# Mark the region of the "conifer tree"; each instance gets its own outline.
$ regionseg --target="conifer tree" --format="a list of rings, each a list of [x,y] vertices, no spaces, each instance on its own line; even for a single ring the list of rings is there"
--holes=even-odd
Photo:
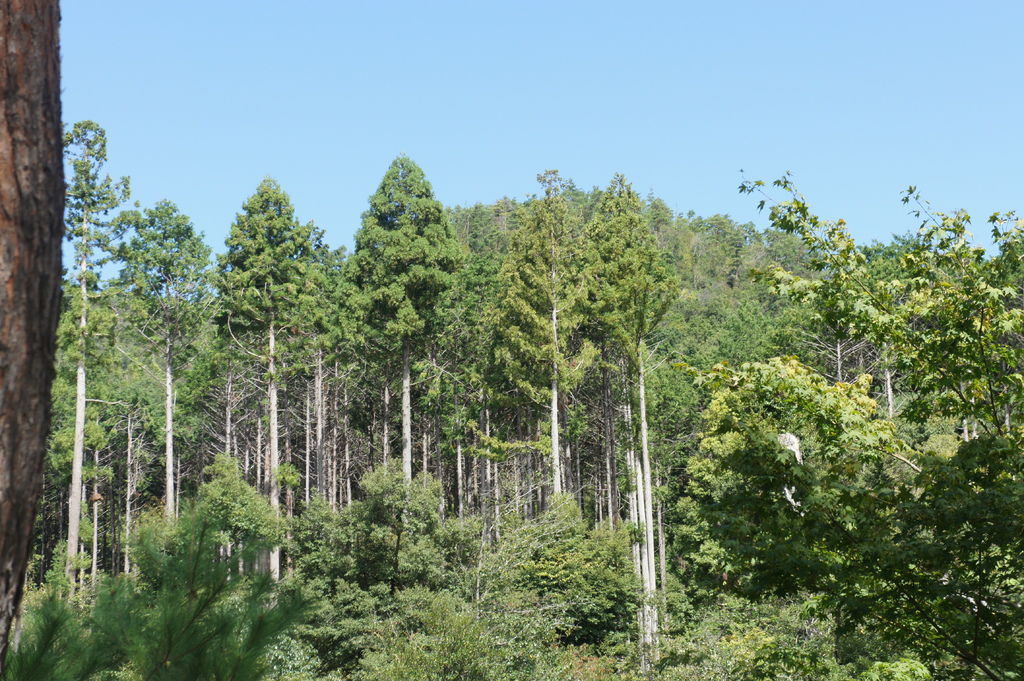
[[[204,318],[210,302],[209,277],[210,249],[195,230],[188,217],[180,213],[175,204],[165,200],[144,211],[127,211],[118,217],[118,224],[134,231],[133,237],[119,252],[125,266],[121,274],[122,283],[133,296],[133,303],[141,313],[136,329],[147,341],[158,348],[163,360],[165,407],[164,437],[165,443],[165,516],[169,518],[175,514],[174,462],[174,417],[176,366],[180,351],[188,348]]]
[[[563,478],[559,420],[559,391],[577,383],[596,353],[591,343],[573,334],[582,324],[586,294],[580,255],[580,215],[566,194],[573,187],[553,170],[537,176],[545,193],[521,207],[518,227],[510,237],[509,252],[500,271],[501,292],[494,318],[497,333],[496,358],[514,384],[535,402],[549,401],[552,488],[555,493],[563,492]]]
[[[75,255],[78,267],[78,323],[75,422],[72,469],[69,497],[66,574],[70,580],[74,577],[73,560],[77,553],[82,499],[82,470],[84,454],[86,405],[86,361],[90,336],[89,317],[89,295],[97,280],[93,269],[97,264],[98,252],[109,251],[115,232],[104,218],[107,213],[129,197],[128,178],[122,178],[116,182],[102,172],[107,159],[105,130],[92,121],[77,122],[65,136],[64,142],[73,177],[66,187],[66,236],[75,243]]]
[[[245,327],[259,335],[263,346],[256,354],[265,365],[269,416],[267,481],[270,501],[276,513],[280,508],[278,390],[280,383],[280,333],[303,324],[300,312],[307,307],[306,299],[311,295],[312,282],[309,276],[319,233],[311,224],[301,225],[297,222],[290,199],[275,180],[266,177],[243,206],[243,212],[237,215],[227,239],[227,252],[220,257],[220,286],[224,300],[224,322],[230,334],[234,336],[236,327]],[[274,547],[270,557],[270,572],[276,578],[280,573],[280,547]]]
[[[447,287],[460,259],[460,250],[442,205],[434,196],[432,188],[419,166],[406,156],[399,156],[391,164],[363,216],[362,226],[356,235],[356,249],[353,258],[354,281],[364,294],[368,322],[377,333],[397,340],[400,346],[402,371],[402,435],[403,469],[407,482],[412,479],[411,394],[411,357],[421,342],[434,331],[436,302]]]
[[[645,600],[641,610],[642,664],[649,668],[649,655],[656,644],[658,627],[657,612],[652,603],[656,591],[652,471],[648,429],[646,379],[647,344],[654,329],[664,315],[674,296],[674,288],[652,233],[644,220],[642,201],[622,175],[616,175],[601,196],[596,212],[587,226],[588,267],[593,288],[593,311],[604,334],[623,353],[636,388],[641,454],[634,471],[634,484],[637,494],[638,516],[643,531],[640,551]]]

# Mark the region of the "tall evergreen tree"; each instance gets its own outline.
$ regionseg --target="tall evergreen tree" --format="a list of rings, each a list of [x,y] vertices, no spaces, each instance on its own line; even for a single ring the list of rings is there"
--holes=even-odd
[[[66,236],[75,243],[75,254],[78,266],[78,323],[75,422],[72,469],[69,497],[66,574],[70,580],[74,577],[73,560],[77,553],[82,499],[82,470],[84,454],[86,405],[86,360],[89,342],[89,291],[97,280],[93,269],[97,264],[98,252],[109,251],[114,233],[109,222],[104,220],[107,213],[125,200],[129,196],[128,179],[122,178],[116,182],[102,172],[107,159],[106,133],[99,125],[91,121],[81,121],[65,134],[64,145],[73,176],[66,189]]]
[[[580,215],[566,194],[573,186],[552,170],[537,176],[545,193],[521,207],[518,227],[510,237],[509,252],[500,271],[501,291],[494,320],[499,336],[496,346],[496,357],[513,383],[535,402],[549,401],[552,488],[555,493],[563,491],[563,478],[559,418],[560,404],[559,391],[577,383],[595,354],[589,341],[579,339],[574,333],[582,323],[586,294],[580,250]]]
[[[144,211],[128,211],[118,216],[118,223],[134,231],[132,239],[120,249],[120,257],[124,264],[122,283],[132,295],[134,305],[141,313],[136,328],[147,341],[158,348],[163,360],[165,418],[164,429],[165,451],[165,516],[172,517],[175,513],[174,460],[174,416],[176,367],[182,351],[189,348],[211,302],[209,284],[210,248],[204,243],[187,216],[183,215],[173,203],[165,200]]]
[[[383,336],[396,339],[400,346],[402,370],[402,435],[403,469],[407,481],[412,479],[411,392],[411,357],[422,341],[433,331],[436,305],[460,259],[460,250],[442,205],[434,196],[431,186],[420,167],[407,157],[401,156],[393,161],[375,193],[369,198],[370,208],[364,213],[361,229],[357,232],[353,268],[355,282],[364,293],[370,326]]]
[[[266,177],[259,185],[255,193],[244,203],[242,213],[237,215],[226,242],[228,249],[220,258],[220,286],[224,300],[224,322],[233,336],[235,326],[245,327],[259,335],[263,347],[256,354],[265,363],[269,417],[267,479],[270,502],[276,513],[280,509],[278,391],[280,383],[280,334],[284,330],[303,325],[298,313],[307,308],[306,299],[310,296],[313,283],[309,276],[319,233],[311,224],[299,225],[289,197],[275,180]],[[276,579],[280,573],[280,547],[274,547],[270,557],[270,572]]]
[[[641,454],[633,468],[639,518],[643,533],[641,544],[641,573],[646,597],[641,612],[643,666],[650,668],[649,656],[656,643],[658,623],[653,601],[656,587],[652,472],[648,428],[646,382],[648,351],[647,344],[655,327],[664,315],[675,294],[675,290],[652,233],[644,218],[642,201],[622,175],[616,175],[601,196],[596,212],[587,226],[588,260],[593,289],[594,313],[606,337],[618,347],[625,357],[636,388]]]

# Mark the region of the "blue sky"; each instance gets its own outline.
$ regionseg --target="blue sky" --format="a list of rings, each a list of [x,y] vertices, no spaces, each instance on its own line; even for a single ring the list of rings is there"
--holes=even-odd
[[[423,167],[443,203],[463,205],[534,193],[536,173],[554,167],[587,189],[622,171],[643,195],[652,190],[678,212],[723,213],[765,225],[751,197],[737,195],[741,168],[749,178],[770,180],[789,170],[820,215],[846,218],[859,239],[883,239],[915,227],[898,192],[915,183],[938,210],[968,209],[980,236],[992,211],[1022,208],[1023,3],[949,2],[704,2],[393,2],[64,0],[62,11],[64,121],[92,118],[109,132],[110,173],[131,175],[135,199],[146,205],[168,197],[190,215],[217,251],[243,201],[266,174],[276,177],[293,198],[299,217],[325,228],[330,245],[351,245],[361,214],[392,158],[405,152]]]

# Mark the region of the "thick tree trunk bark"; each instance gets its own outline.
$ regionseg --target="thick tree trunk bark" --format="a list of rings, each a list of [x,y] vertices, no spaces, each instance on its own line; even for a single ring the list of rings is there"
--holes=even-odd
[[[269,459],[266,473],[270,503],[276,515],[280,516],[280,493],[278,477],[279,457],[278,426],[278,391],[276,369],[276,333],[275,324],[270,322],[268,338],[269,351],[268,362],[268,379],[269,422],[268,445]],[[269,569],[272,577],[276,580],[280,578],[280,546],[276,546],[271,549]]]
[[[402,445],[403,471],[406,482],[412,482],[412,446],[411,423],[411,387],[410,364],[410,343],[408,339],[404,339],[402,353]]]
[[[64,186],[58,38],[59,12],[57,0],[8,0],[0,4],[0,147],[0,442],[0,675],[4,666],[9,628],[20,604],[42,474],[50,411],[50,391],[53,374],[56,325],[59,313]]]
[[[169,339],[165,348],[165,424],[164,428],[165,446],[165,517],[169,519],[176,516],[174,476],[173,422],[174,400],[174,390],[172,362],[172,345]]]

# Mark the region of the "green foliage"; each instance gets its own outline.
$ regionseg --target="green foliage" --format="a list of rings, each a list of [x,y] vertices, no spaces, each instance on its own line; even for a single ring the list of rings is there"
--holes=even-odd
[[[266,177],[259,185],[256,191],[243,205],[243,212],[237,215],[227,239],[227,252],[220,257],[220,275],[219,286],[224,297],[228,321],[249,324],[261,329],[273,324],[280,326],[300,323],[304,309],[311,306],[310,297],[315,293],[315,281],[309,277],[321,233],[311,224],[299,225],[289,197],[275,180]]]
[[[103,220],[106,214],[129,197],[129,180],[124,177],[115,182],[107,175],[103,175],[103,167],[107,161],[106,138],[105,130],[93,121],[76,122],[64,136],[65,154],[71,170],[71,180],[66,187],[65,233],[68,239],[76,242],[76,255],[78,260],[83,260],[89,265],[95,264],[92,259],[95,249],[110,250],[112,246],[112,238],[115,234]]]
[[[441,519],[438,514],[439,488],[435,480],[423,475],[408,486],[399,468],[382,466],[366,474],[360,483],[365,497],[336,514],[321,500],[316,500],[294,521],[292,547],[298,583],[292,586],[306,595],[312,604],[309,616],[298,632],[317,651],[323,671],[334,670],[353,671],[366,650],[372,647],[378,617],[391,611],[396,595],[407,589],[458,590],[466,587],[467,576],[478,556],[480,526],[476,520]]]
[[[602,336],[619,345],[634,366],[639,364],[641,348],[661,320],[677,293],[676,282],[672,281],[655,242],[655,237],[644,221],[642,201],[622,175],[616,175],[607,189],[601,194],[596,212],[586,228],[588,246],[588,277],[591,284],[592,312],[602,327]]]
[[[392,162],[377,190],[370,198],[370,206],[363,216],[362,228],[356,234],[356,248],[352,263],[353,280],[366,296],[368,319],[373,327],[386,336],[408,339],[423,332],[433,323],[437,301],[450,284],[450,276],[459,263],[461,252],[441,203],[435,199],[432,189],[421,168],[406,156],[400,156]]]
[[[1021,573],[1024,569],[1024,531],[1016,511],[1024,499],[1024,459],[1020,447],[1018,383],[1011,368],[1020,366],[1019,305],[1007,284],[1020,256],[1020,227],[1004,228],[1004,217],[995,218],[994,236],[1001,252],[990,258],[966,242],[966,215],[936,217],[902,256],[906,279],[869,283],[868,260],[849,237],[844,224],[818,220],[785,178],[776,184],[792,196],[772,209],[772,221],[802,238],[825,276],[813,281],[776,269],[772,276],[778,290],[813,304],[820,317],[842,323],[854,335],[886,346],[912,391],[901,419],[923,427],[937,415],[965,422],[965,441],[953,452],[933,452],[905,438],[893,422],[881,419],[870,395],[871,376],[835,385],[793,359],[744,364],[735,369],[720,365],[702,377],[713,391],[701,461],[693,460],[691,493],[699,500],[705,529],[723,550],[726,570],[750,593],[791,593],[805,589],[821,593],[823,604],[849,624],[861,622],[938,663],[955,662],[993,679],[1014,679],[1024,658]],[[799,456],[780,442],[798,442]]]
[[[541,679],[553,681],[566,678],[563,657],[553,650],[538,647],[536,643],[522,638],[521,631],[517,634],[486,616],[482,617],[467,604],[449,594],[412,590],[400,593],[396,604],[397,616],[384,623],[378,632],[379,640],[374,650],[363,659],[360,672],[354,676],[357,680],[410,681],[511,681]]]
[[[613,532],[605,529],[587,530],[577,506],[569,496],[555,497],[550,509],[533,521],[523,523],[508,532],[494,553],[486,557],[482,569],[482,581],[489,598],[495,603],[535,599],[537,606],[544,609],[564,642],[574,645],[613,646],[623,642],[623,622],[630,621],[635,612],[639,596],[639,586],[629,558],[629,538],[624,531]]]
[[[667,681],[845,681],[848,677],[847,668],[834,661],[834,623],[808,612],[799,601],[774,600],[763,603],[755,603],[732,596],[719,598],[668,642],[658,678]]]
[[[232,457],[222,453],[217,455],[214,461],[203,471],[209,480],[200,487],[197,497],[197,511],[222,533],[219,541],[244,546],[253,544],[270,545],[280,540],[282,533],[281,520],[276,516],[267,500],[243,479],[237,463]]]
[[[52,594],[28,612],[23,645],[10,657],[5,679],[12,681],[35,679],[56,681],[113,678],[177,681],[254,681],[268,676],[266,653],[272,644],[294,623],[300,612],[299,602],[277,592],[267,575],[238,575],[236,561],[221,558],[220,531],[199,511],[187,511],[175,526],[153,519],[141,527],[135,546],[135,558],[140,574],[106,580],[97,590],[94,601],[79,614]],[[241,558],[261,547],[253,543],[238,552]]]
[[[856,677],[856,681],[930,681],[932,677],[927,668],[916,660],[902,659],[892,662],[878,662]]]
[[[573,333],[584,321],[587,287],[583,276],[581,239],[582,217],[580,208],[569,199],[573,185],[560,177],[556,171],[547,171],[537,177],[544,189],[544,196],[535,198],[520,208],[518,228],[510,235],[509,251],[499,273],[499,294],[490,322],[496,333],[494,357],[508,381],[535,402],[542,403],[549,398],[551,382],[555,377],[564,391],[581,382],[585,370],[593,361],[596,352],[589,340],[579,338]]]
[[[209,286],[210,249],[195,230],[190,220],[172,202],[164,200],[143,211],[134,210],[122,212],[116,221],[120,228],[132,230],[132,237],[118,249],[118,254],[124,265],[120,277],[122,287],[132,295],[132,301],[143,314],[140,329],[146,337],[158,337],[161,352],[167,347],[172,353],[181,345],[186,345],[205,318],[205,309],[210,303],[211,292]]]

